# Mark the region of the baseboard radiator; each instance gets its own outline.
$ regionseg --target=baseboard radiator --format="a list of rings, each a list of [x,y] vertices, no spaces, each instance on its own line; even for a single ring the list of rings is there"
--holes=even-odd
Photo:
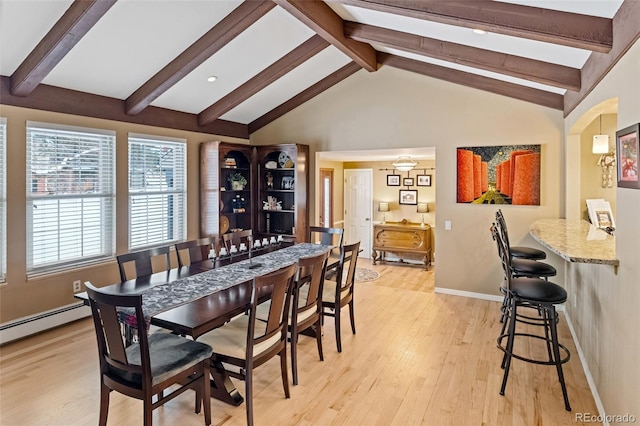
[[[38,333],[91,315],[90,308],[79,302],[48,311],[11,321],[0,325],[0,345]]]

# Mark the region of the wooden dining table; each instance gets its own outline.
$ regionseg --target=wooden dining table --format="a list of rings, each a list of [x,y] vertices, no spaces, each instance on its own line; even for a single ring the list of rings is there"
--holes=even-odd
[[[113,294],[135,294],[142,293],[143,314],[149,319],[150,324],[170,330],[178,334],[192,336],[194,340],[206,333],[221,326],[234,317],[245,312],[250,302],[253,278],[269,273],[296,262],[300,258],[314,255],[330,250],[331,246],[308,243],[290,245],[285,243],[260,251],[249,260],[247,253],[236,256],[204,261],[102,287],[101,291]],[[240,405],[244,400],[222,368],[211,368],[211,395],[215,398],[233,405]],[[74,296],[88,304],[88,297],[85,291]]]

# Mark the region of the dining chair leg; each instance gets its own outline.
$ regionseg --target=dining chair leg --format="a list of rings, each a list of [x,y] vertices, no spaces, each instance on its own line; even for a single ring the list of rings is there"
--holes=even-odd
[[[196,386],[195,389],[195,413],[198,414],[201,412],[201,405],[203,396],[202,393],[202,387],[200,386]]]
[[[202,401],[204,408],[204,412],[205,422],[206,426],[209,426],[211,423],[211,401],[210,378],[210,364],[209,360],[205,360],[203,364],[202,392]]]
[[[281,372],[282,380],[285,396],[288,400],[290,397],[290,391],[289,386],[287,369],[286,350],[286,345],[280,353],[281,368]]]
[[[353,334],[356,334],[355,324],[354,309],[354,303],[353,298],[349,303],[349,307],[350,319],[352,331]]]
[[[336,338],[337,350],[339,353],[342,351],[341,342],[341,320],[340,309],[336,309],[335,314],[335,332]]]
[[[107,422],[109,404],[110,388],[103,383],[101,383],[100,411],[99,416],[99,426],[106,426]]]
[[[152,412],[153,408],[152,397],[154,396],[150,396],[147,398],[145,398],[143,403],[144,417],[143,422],[144,426],[151,426],[152,424]]]
[[[294,385],[298,385],[297,364],[297,352],[298,332],[295,325],[291,333],[291,356],[292,376],[292,380]]]
[[[324,362],[322,343],[322,330],[321,317],[320,315],[316,324],[316,328],[315,332],[316,336],[318,351],[320,360]]]
[[[247,421],[247,426],[253,426],[254,422],[253,421],[253,405],[252,384],[253,380],[252,379],[252,371],[248,370],[245,377],[245,401]]]

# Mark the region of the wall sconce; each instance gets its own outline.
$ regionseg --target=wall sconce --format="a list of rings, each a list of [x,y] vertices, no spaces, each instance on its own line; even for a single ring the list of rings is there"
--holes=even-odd
[[[417,211],[418,213],[422,213],[422,217],[421,226],[425,226],[424,217],[424,213],[429,213],[428,203],[418,203],[417,206]]]
[[[414,161],[408,156],[401,156],[394,162],[392,164],[395,169],[399,171],[409,171],[413,169],[417,164],[418,163]]]
[[[602,134],[601,123],[602,125],[602,114],[599,117],[599,134],[593,136],[592,145],[592,153],[600,156],[596,165],[602,166],[602,182],[601,184],[602,188],[612,187],[613,181],[613,170],[615,166],[615,153],[609,151],[609,135]]]
[[[389,203],[387,202],[380,202],[379,204],[378,211],[383,213],[382,225],[386,223],[386,212],[389,212],[390,210]]]

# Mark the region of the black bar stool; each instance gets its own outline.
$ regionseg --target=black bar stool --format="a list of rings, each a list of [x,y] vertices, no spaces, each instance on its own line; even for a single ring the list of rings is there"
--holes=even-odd
[[[559,318],[554,305],[564,303],[567,299],[567,292],[557,284],[538,278],[514,277],[511,267],[512,260],[509,251],[509,246],[505,244],[495,224],[492,228],[492,235],[497,244],[505,278],[500,289],[507,295],[508,303],[503,312],[505,319],[501,332],[497,339],[497,346],[504,354],[502,362],[504,373],[500,394],[504,395],[512,359],[514,358],[527,362],[543,365],[555,365],[562,390],[566,410],[571,411],[562,368],[562,364],[569,362],[570,354],[567,348],[558,342],[557,325]],[[535,359],[514,353],[514,342],[516,338],[530,338],[543,340],[547,348],[548,360]],[[516,331],[517,323],[543,327],[544,335]],[[524,308],[532,308],[538,311],[539,317],[529,316],[517,311]],[[508,329],[505,334],[505,327],[508,323]]]
[[[520,246],[510,246],[507,227],[501,208],[496,213],[496,222],[500,230],[503,241],[510,247],[512,259],[546,260],[546,254],[544,251],[530,247]]]

